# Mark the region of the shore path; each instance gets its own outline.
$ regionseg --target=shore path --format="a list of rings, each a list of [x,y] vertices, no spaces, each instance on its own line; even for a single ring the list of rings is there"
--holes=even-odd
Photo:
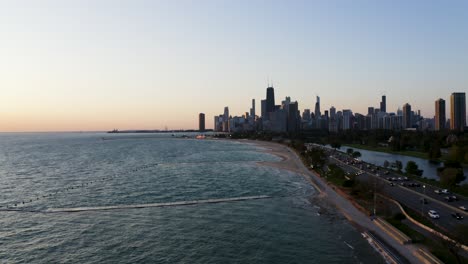
[[[366,215],[353,206],[351,202],[340,195],[318,175],[307,168],[295,151],[282,144],[272,142],[248,140],[237,140],[241,142],[252,144],[265,149],[265,152],[282,158],[282,160],[278,162],[260,162],[258,163],[294,172],[301,175],[317,189],[322,197],[326,199],[339,209],[339,210],[351,223],[357,227],[359,231],[372,231],[382,238],[385,242],[396,250],[411,263],[423,263],[415,255],[417,252],[418,248],[413,245],[402,245],[378,226]]]

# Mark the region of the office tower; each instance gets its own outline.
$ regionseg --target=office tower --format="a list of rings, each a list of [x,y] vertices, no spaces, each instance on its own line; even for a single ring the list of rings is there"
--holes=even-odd
[[[252,106],[250,110],[250,116],[255,117],[256,113],[255,112],[255,99],[252,99]]]
[[[333,105],[330,109],[330,118],[335,118],[336,116],[336,109]]]
[[[343,110],[343,130],[349,130],[353,128],[353,115],[351,110],[347,109]]]
[[[435,126],[435,130],[437,131],[445,129],[446,116],[445,109],[446,109],[445,104],[445,100],[441,99],[436,100],[435,103],[435,121],[434,119]]]
[[[274,89],[273,87],[269,87],[267,88],[266,101],[266,113],[274,112],[275,110],[275,102],[274,93]]]
[[[412,126],[411,110],[411,106],[407,103],[403,106],[403,128],[411,128]]]
[[[315,109],[314,114],[315,112],[315,118],[317,119],[321,116],[320,107],[320,97],[318,96],[317,95],[316,100],[317,100],[315,105]]]
[[[466,125],[466,100],[465,93],[452,93],[451,98],[450,96],[451,103],[451,107],[450,128],[452,130],[463,131],[463,130]]]
[[[385,113],[386,111],[386,97],[384,94],[382,97],[382,101],[380,103],[380,111]]]
[[[370,115],[374,114],[374,107],[368,107],[368,115]]]
[[[288,111],[287,124],[287,131],[290,132],[296,132],[299,130],[300,124],[299,115],[298,104],[297,102],[293,102],[288,104],[288,108],[287,113]]]
[[[205,131],[205,115],[204,113],[200,113],[199,116],[199,131],[201,132]]]
[[[269,117],[268,116],[266,109],[266,100],[261,100],[261,116],[263,120],[265,120]]]
[[[229,119],[229,109],[227,106],[224,108],[224,112],[223,116],[225,121]]]
[[[304,109],[302,116],[302,119],[305,121],[309,121],[311,120],[311,116],[310,109]]]

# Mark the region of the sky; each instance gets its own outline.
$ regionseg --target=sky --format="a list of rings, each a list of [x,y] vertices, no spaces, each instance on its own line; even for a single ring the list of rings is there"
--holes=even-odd
[[[198,129],[198,112],[206,113],[207,128],[213,128],[213,117],[222,113],[225,106],[229,106],[231,115],[241,115],[250,109],[252,99],[256,99],[257,114],[260,114],[260,100],[265,98],[268,84],[274,84],[277,105],[286,96],[299,103],[301,113],[304,108],[314,109],[315,97],[320,95],[322,112],[334,105],[338,109],[352,109],[354,113],[367,113],[367,106],[379,107],[381,95],[387,95],[387,111],[396,112],[397,108],[408,102],[425,117],[433,117],[435,99],[445,98],[449,117],[451,92],[468,92],[468,1],[374,1],[370,0],[284,1],[241,0],[155,1],[82,0],[78,1],[14,1],[0,0],[0,131],[105,131],[115,129]]]

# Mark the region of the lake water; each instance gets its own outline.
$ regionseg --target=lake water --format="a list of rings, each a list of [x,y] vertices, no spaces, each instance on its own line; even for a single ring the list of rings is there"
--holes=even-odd
[[[439,178],[437,175],[437,168],[443,166],[443,163],[434,163],[427,160],[415,157],[406,156],[374,151],[372,151],[356,148],[352,149],[360,152],[362,156],[358,159],[364,160],[363,161],[377,165],[382,166],[386,160],[391,163],[393,163],[398,160],[402,162],[404,170],[408,161],[413,161],[417,164],[419,169],[423,170],[423,177],[439,180]],[[344,146],[338,150],[345,152],[349,147]],[[465,176],[468,176],[468,167],[464,167],[464,172]],[[468,183],[468,179],[463,182]]]
[[[381,258],[341,215],[316,198],[316,191],[300,176],[280,169],[258,165],[256,161],[276,161],[277,157],[267,154],[254,145],[225,141],[176,139],[166,135],[143,135],[120,135],[77,133],[60,133],[56,134],[0,134],[0,263],[15,263],[212,263],[383,263]],[[98,207],[241,197],[267,195],[274,198],[223,203],[121,210],[49,213],[51,209]],[[14,208],[20,211],[5,211]]]

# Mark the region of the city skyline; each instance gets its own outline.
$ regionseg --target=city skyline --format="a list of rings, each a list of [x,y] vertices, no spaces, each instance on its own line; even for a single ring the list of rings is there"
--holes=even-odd
[[[256,114],[260,116],[261,100],[265,98],[264,89],[272,84],[277,102],[289,96],[298,101],[300,110],[309,109],[313,112],[318,95],[322,112],[333,106],[339,111],[346,109],[366,115],[368,106],[378,107],[381,96],[386,95],[385,105],[387,112],[395,112],[406,103],[426,117],[435,117],[434,101],[440,98],[446,101],[448,118],[451,92],[467,92],[468,77],[465,72],[468,67],[468,20],[464,11],[468,9],[468,3],[464,1],[445,3],[433,1],[394,1],[390,3],[365,1],[333,3],[322,1],[267,2],[171,1],[135,1],[116,4],[112,1],[86,2],[0,2],[0,52],[1,60],[0,132],[59,131],[105,131],[113,129],[197,129],[199,112],[209,117],[206,129],[212,129],[211,117],[228,104],[231,113],[242,114],[252,108],[251,99],[256,99]]]

